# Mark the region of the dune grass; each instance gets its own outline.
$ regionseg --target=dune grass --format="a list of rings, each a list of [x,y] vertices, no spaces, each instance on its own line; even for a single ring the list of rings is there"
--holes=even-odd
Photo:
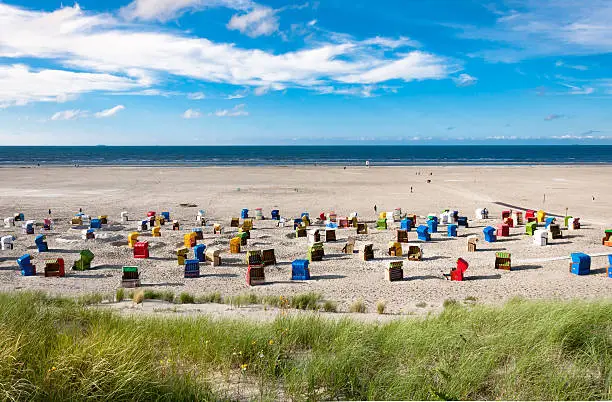
[[[479,305],[468,307],[450,303],[440,315],[419,319],[403,319],[384,324],[372,324],[343,319],[327,319],[314,314],[290,316],[280,314],[274,322],[202,318],[123,317],[105,310],[84,306],[73,300],[52,298],[41,293],[0,293],[0,400],[77,400],[90,399],[129,400],[292,399],[296,400],[351,399],[571,399],[588,400],[612,398],[612,302],[538,302],[514,301],[500,308]]]

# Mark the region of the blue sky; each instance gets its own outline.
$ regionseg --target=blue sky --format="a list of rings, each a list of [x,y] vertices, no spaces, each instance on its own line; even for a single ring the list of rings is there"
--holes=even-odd
[[[612,0],[523,0],[484,1],[468,0],[325,0],[317,1],[241,0],[160,0],[55,2],[46,0],[0,0],[0,142],[7,145],[146,145],[311,144],[564,143],[612,143]]]

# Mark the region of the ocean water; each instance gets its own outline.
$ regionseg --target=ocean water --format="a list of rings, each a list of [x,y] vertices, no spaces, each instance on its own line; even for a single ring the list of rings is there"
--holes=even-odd
[[[237,165],[254,166],[277,165],[306,165],[363,166],[368,159],[371,166],[432,165],[523,165],[546,164],[612,164],[612,145],[592,146],[535,146],[480,145],[476,146],[166,146],[98,146],[86,147],[80,146],[48,147],[34,146],[0,147],[0,166],[67,165],[177,166],[228,166]]]

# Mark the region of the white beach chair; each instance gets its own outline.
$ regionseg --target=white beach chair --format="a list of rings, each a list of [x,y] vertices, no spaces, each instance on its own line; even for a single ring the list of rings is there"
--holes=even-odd
[[[13,226],[15,226],[14,219],[13,217],[9,217],[4,219],[4,226],[5,228],[9,228]]]
[[[536,229],[534,232],[533,239],[533,243],[538,246],[546,246],[548,243],[548,231],[544,229]]]
[[[123,211],[122,213],[121,211],[121,222],[124,223],[128,221],[129,220],[128,216],[128,212],[127,211]]]
[[[1,248],[3,250],[12,250],[13,248],[13,242],[15,239],[13,236],[9,235],[8,235],[0,238]]]

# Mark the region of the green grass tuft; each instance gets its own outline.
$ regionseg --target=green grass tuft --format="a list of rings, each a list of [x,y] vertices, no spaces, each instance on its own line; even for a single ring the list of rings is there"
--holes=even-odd
[[[195,303],[195,299],[194,296],[186,292],[182,292],[179,297],[180,303],[183,304],[191,304]]]
[[[118,302],[120,302],[124,300],[125,296],[125,289],[123,288],[118,288],[116,291],[115,300]]]
[[[337,312],[337,303],[327,300],[323,303],[322,307],[325,312]]]
[[[386,302],[384,301],[378,301],[376,306],[377,310],[377,313],[382,315],[383,314],[385,313],[386,306]]]
[[[352,303],[349,309],[349,312],[354,313],[365,313],[366,311],[366,307],[365,303],[362,299],[358,299]]]

